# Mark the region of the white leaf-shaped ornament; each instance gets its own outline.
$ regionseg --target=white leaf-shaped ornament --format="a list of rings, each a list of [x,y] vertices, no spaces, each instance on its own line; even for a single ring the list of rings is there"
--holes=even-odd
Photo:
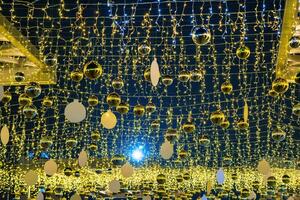
[[[255,200],[257,196],[255,192],[253,191],[251,191],[249,196],[248,197],[249,200]]]
[[[118,193],[120,190],[120,186],[121,188],[120,182],[117,180],[112,180],[109,184],[109,191],[113,193]]]
[[[35,185],[38,181],[38,174],[35,172],[31,170],[29,171],[25,174],[24,179],[25,183],[29,186]]]
[[[218,185],[219,184],[223,184],[225,180],[225,177],[224,172],[222,168],[220,168],[217,172],[216,177]]]
[[[73,102],[68,104],[65,108],[65,109],[64,113],[67,120],[72,123],[78,123],[82,121],[86,118],[86,109],[83,104],[78,101],[78,99],[75,99]]]
[[[271,168],[269,163],[264,159],[260,161],[259,162],[257,168],[260,173],[266,175],[270,174]]]
[[[153,86],[157,86],[161,75],[160,74],[158,63],[156,58],[154,58],[154,60],[152,62],[150,69],[150,76],[151,82]]]
[[[125,177],[127,178],[132,176],[134,172],[134,168],[130,165],[131,164],[127,162],[127,163],[124,164],[121,168],[121,174]]]
[[[70,199],[71,200],[82,200],[81,196],[77,193],[76,193],[73,195],[72,196]]]
[[[143,200],[151,200],[151,196],[147,195],[148,196],[143,196]]]
[[[7,144],[9,141],[9,130],[7,126],[5,125],[4,125],[1,130],[1,141],[3,145],[7,145]]]
[[[4,95],[4,87],[2,86],[0,86],[0,101],[1,101]]]
[[[88,156],[87,152],[83,150],[83,151],[80,152],[78,159],[78,163],[80,167],[82,167],[86,166],[88,160]]]
[[[44,170],[46,174],[50,176],[54,175],[57,171],[58,167],[55,161],[51,159],[47,161],[44,166]]]
[[[163,159],[167,159],[166,160],[171,158],[174,152],[173,144],[172,144],[168,141],[167,141],[163,143],[160,148],[160,154]]]
[[[36,199],[39,200],[44,200],[44,196],[42,192],[39,192],[37,195]]]
[[[116,126],[117,122],[117,119],[114,113],[110,110],[108,110],[108,111],[102,114],[101,119],[101,123],[104,127],[104,128],[108,129],[112,129]]]
[[[249,109],[248,106],[247,101],[245,98],[244,109],[244,113],[243,114],[244,118],[244,122],[248,122]]]

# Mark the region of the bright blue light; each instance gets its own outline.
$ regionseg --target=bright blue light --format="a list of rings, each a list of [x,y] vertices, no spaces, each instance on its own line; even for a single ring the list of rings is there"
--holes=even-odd
[[[137,161],[141,161],[144,156],[142,151],[139,149],[135,149],[137,150],[134,150],[132,154],[132,158]]]

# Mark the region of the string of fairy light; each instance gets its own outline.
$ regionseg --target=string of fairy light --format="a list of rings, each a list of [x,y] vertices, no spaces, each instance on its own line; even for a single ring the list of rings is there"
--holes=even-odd
[[[162,0],[148,1],[124,1],[120,3],[109,1],[92,3],[78,0],[71,3],[62,0],[55,4],[49,0],[40,2],[29,2],[14,0],[1,0],[0,5],[2,13],[37,47],[43,56],[58,61],[54,67],[57,71],[57,85],[42,86],[42,93],[39,97],[25,100],[32,102],[35,117],[30,118],[23,116],[24,112],[19,106],[24,87],[18,86],[5,87],[5,96],[13,98],[2,106],[0,120],[2,124],[15,124],[11,128],[12,142],[0,152],[0,159],[19,162],[24,158],[29,159],[29,153],[35,152],[32,160],[37,161],[41,153],[46,152],[49,157],[59,159],[76,157],[82,148],[88,149],[92,160],[105,157],[111,158],[129,151],[129,145],[147,144],[148,157],[143,165],[148,166],[155,162],[169,167],[179,161],[187,166],[199,165],[216,167],[225,166],[226,158],[230,166],[242,166],[253,167],[261,158],[275,159],[283,156],[283,160],[291,160],[296,167],[300,150],[295,135],[299,129],[299,118],[293,114],[295,105],[299,104],[299,86],[291,83],[286,93],[270,95],[275,77],[275,65],[277,57],[284,2],[274,0],[247,2],[243,0],[217,1],[213,0],[189,1]],[[88,115],[83,122],[76,124],[68,124],[62,111],[73,99],[77,99],[85,105]],[[176,129],[175,153],[170,161],[160,160],[158,149],[172,129]],[[97,80],[91,80],[83,75],[84,65],[92,60],[98,62],[104,71]],[[117,115],[118,123],[114,129],[106,130],[101,125],[101,114],[110,109]],[[149,79],[151,62],[157,58],[162,76],[158,87],[153,87]],[[107,98],[116,94],[124,107],[128,109],[128,114],[120,114],[115,106],[108,105]],[[196,31],[201,31],[209,37],[204,45],[197,45],[192,38]],[[277,127],[284,132],[283,141],[274,141],[273,132]],[[245,121],[243,112],[246,101],[249,106],[249,120]],[[214,114],[225,122],[223,128],[211,119]],[[41,147],[41,141],[51,142],[51,147],[45,149]],[[93,140],[91,133],[99,132],[99,141]],[[72,148],[66,146],[74,140],[77,145]],[[188,159],[181,159],[180,153],[187,153]],[[147,111],[153,104],[156,110],[152,113]],[[74,163],[70,161],[63,167],[73,167]],[[204,146],[203,141],[208,141],[210,145]],[[161,128],[154,128],[156,121]],[[124,84],[118,88],[113,85]],[[92,101],[96,102],[94,106],[90,105]],[[186,127],[193,129],[190,133]],[[129,160],[129,155],[123,155]],[[140,117],[138,112],[143,112]]]

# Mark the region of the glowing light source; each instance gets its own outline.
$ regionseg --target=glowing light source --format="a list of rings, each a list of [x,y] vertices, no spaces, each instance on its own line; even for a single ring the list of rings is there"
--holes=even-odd
[[[140,148],[135,150],[134,150],[132,154],[132,158],[137,161],[143,160],[141,159],[144,157],[143,153]]]

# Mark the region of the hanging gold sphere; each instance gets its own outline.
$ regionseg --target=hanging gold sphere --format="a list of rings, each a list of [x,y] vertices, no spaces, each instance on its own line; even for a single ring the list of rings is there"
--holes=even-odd
[[[272,135],[272,139],[277,142],[280,142],[284,140],[286,136],[286,134],[283,130],[278,127],[274,130],[273,129]]]
[[[176,177],[176,181],[180,183],[183,182],[183,178],[182,175],[177,175]]]
[[[157,175],[156,179],[158,184],[165,184],[166,182],[166,176],[164,174],[161,174]]]
[[[160,126],[160,120],[158,119],[151,122],[151,128],[154,129],[158,129]]]
[[[81,71],[75,70],[77,71],[72,71],[70,76],[72,80],[76,82],[80,82],[83,78],[83,72]]]
[[[237,125],[238,129],[243,130],[247,129],[249,127],[249,123],[247,122],[242,119],[240,119],[237,123]]]
[[[300,45],[300,37],[298,36],[294,36],[290,39],[289,44],[289,46],[292,48],[298,48]]]
[[[114,156],[113,156],[112,160],[111,160],[113,165],[117,166],[121,166],[125,164],[126,161],[125,156],[121,155],[116,155]]]
[[[283,183],[288,184],[290,181],[290,176],[286,174],[282,176],[282,181]]]
[[[183,159],[187,158],[188,154],[188,152],[183,149],[181,149],[178,154],[178,156],[182,159]]]
[[[187,172],[183,174],[183,179],[185,180],[189,180],[190,178],[190,174]]]
[[[232,84],[228,81],[225,81],[221,86],[221,91],[225,94],[230,94],[232,92],[233,88]]]
[[[46,97],[43,98],[42,105],[45,107],[51,107],[53,104],[52,98],[51,100],[50,98],[46,96]]]
[[[28,105],[32,103],[32,99],[26,94],[24,93],[20,95],[18,99],[19,105],[23,107],[23,106]]]
[[[149,113],[153,113],[156,109],[156,107],[154,103],[150,102],[146,105],[146,112]]]
[[[218,111],[214,111],[210,116],[210,119],[213,124],[215,124],[220,125],[222,121],[223,122],[225,120],[225,116],[223,112],[219,110],[216,110]]]
[[[123,80],[121,78],[117,78],[112,81],[112,85],[114,89],[119,90],[122,88],[123,88],[124,84]]]
[[[27,105],[25,105],[23,109],[23,113],[25,116],[25,117],[30,119],[34,118],[37,114],[37,110],[35,106],[31,104]]]
[[[241,193],[241,197],[244,198],[246,198],[246,200],[248,196],[249,198],[250,194],[250,192],[247,188],[243,188],[245,189],[242,189]]]
[[[110,93],[107,97],[106,100],[108,104],[108,105],[113,107],[114,105],[114,107],[118,106],[121,102],[121,98],[120,97],[117,93],[113,92],[114,93]]]
[[[66,167],[64,170],[64,174],[67,176],[71,176],[73,174],[73,170],[69,167]]]
[[[269,176],[267,179],[267,183],[268,187],[275,188],[276,186],[276,178],[273,176]]]
[[[295,77],[295,82],[298,84],[300,84],[300,72],[298,72]]]
[[[94,152],[98,150],[98,146],[96,144],[92,143],[93,144],[89,144],[88,148],[89,150]]]
[[[148,55],[151,51],[151,47],[149,43],[146,41],[142,42],[140,45],[139,43],[138,50],[139,54],[143,56],[144,56]]]
[[[178,76],[178,80],[181,82],[187,82],[188,81],[190,77],[190,73],[184,70],[180,72]]]
[[[29,97],[33,98],[37,97],[41,94],[41,90],[42,90],[40,85],[38,83],[34,82],[30,82],[29,84],[25,86],[25,92]]]
[[[210,31],[203,26],[199,26],[201,27],[197,27],[193,29],[192,34],[192,38],[193,42],[197,45],[204,45],[208,43],[209,41],[210,43],[211,35]]]
[[[282,78],[276,78],[272,83],[272,89],[278,93],[282,94],[286,92],[288,90],[289,86],[289,84],[287,80]]]
[[[162,77],[162,83],[166,86],[170,86],[173,82],[173,80],[171,76],[167,75],[166,75]]]
[[[67,148],[72,148],[76,146],[77,142],[77,140],[72,138],[70,138],[66,140],[66,144]]]
[[[236,54],[239,59],[247,59],[250,55],[250,49],[246,46],[242,45],[244,46],[241,46],[237,49]]]
[[[206,147],[209,146],[210,142],[209,138],[205,135],[201,135],[203,136],[200,136],[199,141],[199,145]]]
[[[182,125],[182,129],[185,131],[183,132],[190,133],[194,132],[196,128],[195,124],[190,121],[188,121]]]
[[[118,112],[123,115],[123,114],[127,114],[130,108],[128,103],[121,102],[116,108],[117,112]]]
[[[178,137],[177,130],[172,128],[168,128],[166,132],[165,133],[165,138],[170,142],[174,142],[176,141]]]
[[[97,96],[93,95],[91,96],[89,96],[88,101],[89,106],[95,107],[94,106],[98,105],[99,101]]]
[[[1,101],[2,102],[5,104],[9,103],[11,101],[12,97],[11,93],[9,91],[5,91],[3,95],[3,97]]]
[[[15,81],[20,82],[26,81],[25,80],[25,76],[23,72],[16,72],[15,75]]]
[[[150,71],[150,67],[148,68],[146,68],[144,72],[144,78],[147,82],[151,82]]]
[[[54,190],[55,197],[56,196],[62,197],[63,195],[64,189],[63,185],[59,184]],[[72,174],[68,175],[69,176]],[[66,172],[66,170],[64,171]],[[64,174],[66,175],[66,173]]]
[[[40,145],[44,150],[47,150],[52,144],[53,143],[51,138],[47,136],[45,136],[41,138]]]
[[[237,180],[238,176],[238,175],[235,171],[234,174],[233,172],[231,176],[233,180]]]
[[[226,119],[220,123],[220,127],[224,128],[222,129],[226,129],[230,126],[230,122]]]
[[[275,90],[271,89],[270,91],[269,89],[268,95],[272,97],[274,97],[278,96],[278,94]]]
[[[86,63],[84,66],[83,72],[85,76],[91,80],[94,80],[98,78],[102,75],[102,67],[99,63],[95,61],[91,61],[91,62]]]
[[[135,106],[134,109],[134,114],[139,117],[143,116],[145,112],[145,110],[144,106],[143,106],[139,104]]]
[[[298,116],[299,118],[300,116],[300,103],[299,103],[295,105],[294,105],[292,109],[294,115]]]
[[[198,82],[202,80],[204,76],[204,72],[201,70],[195,70],[191,72],[190,76],[190,80],[193,82]]]
[[[91,139],[94,141],[98,141],[100,139],[100,135],[99,131],[93,131],[91,135]]]

